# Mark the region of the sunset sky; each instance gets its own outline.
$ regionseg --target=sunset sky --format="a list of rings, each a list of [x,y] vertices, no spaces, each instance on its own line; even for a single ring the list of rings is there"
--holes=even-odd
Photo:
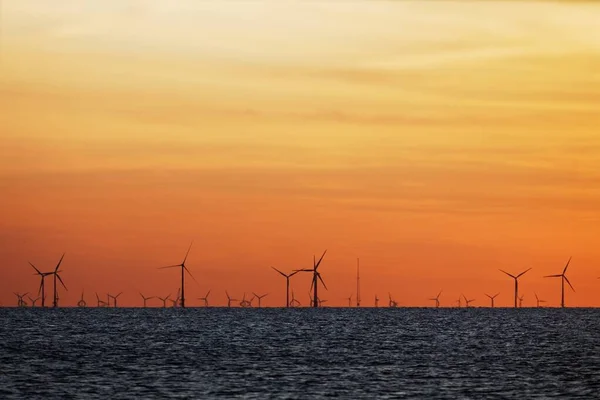
[[[88,303],[96,305],[93,293],[124,292],[119,305],[140,306],[139,290],[147,295],[174,296],[180,283],[177,270],[157,270],[160,266],[179,263],[193,239],[188,266],[199,283],[187,280],[188,304],[193,306],[211,288],[210,303],[225,305],[225,290],[240,299],[244,292],[269,293],[262,304],[275,307],[285,303],[285,280],[269,267],[287,270],[312,267],[312,256],[329,249],[320,270],[330,290],[321,295],[331,305],[344,305],[355,292],[356,258],[360,256],[363,305],[371,306],[376,293],[386,306],[389,291],[402,306],[431,306],[429,299],[442,289],[441,306],[453,306],[461,293],[477,300],[474,305],[489,305],[484,293],[502,292],[495,304],[511,306],[513,283],[498,268],[517,273],[533,266],[519,284],[527,306],[534,306],[534,291],[552,307],[560,302],[560,281],[541,276],[560,273],[570,255],[573,259],[568,275],[577,292],[567,291],[567,306],[600,306],[600,123],[600,3],[570,1],[182,1],[116,0],[90,1],[1,0],[0,45],[0,304],[16,305],[14,291],[37,292],[39,281],[27,261],[46,271],[53,268],[64,251],[63,278],[70,292],[61,294],[61,305],[75,305],[84,289]],[[310,279],[307,273],[291,280],[297,298],[307,305]]]

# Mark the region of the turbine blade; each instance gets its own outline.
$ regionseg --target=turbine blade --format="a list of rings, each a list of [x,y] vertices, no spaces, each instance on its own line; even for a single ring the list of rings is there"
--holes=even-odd
[[[319,266],[327,251],[326,249],[324,252],[317,263],[315,264],[314,269],[316,270]]]
[[[68,290],[66,286],[62,280],[63,279],[59,276],[61,275],[56,274],[56,276],[62,285],[65,289],[65,290],[69,291]]]
[[[285,277],[287,277],[287,275],[281,271],[274,267],[270,267],[279,273],[280,274],[284,276]]]
[[[206,300],[208,298],[211,291],[212,290],[209,290],[206,295],[205,298]]]
[[[575,290],[571,284],[568,279],[564,274],[563,277],[568,284],[571,288],[573,291],[574,293],[575,291]]]
[[[564,275],[565,274],[570,263],[572,257],[570,257],[564,269],[562,274]]]
[[[514,279],[515,279],[517,278],[513,275],[503,270],[500,269],[498,270],[513,278]]]
[[[517,274],[517,278],[521,277],[523,275],[527,272],[533,268],[530,268],[524,271],[518,275]]]
[[[558,277],[562,277],[564,275],[560,274],[556,274],[558,275],[552,275],[544,276],[544,278],[549,278],[550,276],[550,278],[554,277],[554,278]]]
[[[181,267],[182,265],[180,264],[178,265],[173,265],[161,267],[157,268],[159,269],[163,269],[170,268]]]
[[[185,264],[185,260],[186,261],[190,251],[193,244],[193,240],[190,245],[186,254],[182,263],[182,265]]]
[[[302,271],[297,270],[295,271],[285,277],[290,278],[296,274]]]
[[[43,278],[42,276],[42,280],[41,280],[38,292],[38,294],[39,296],[42,290],[43,284]]]
[[[321,282],[326,290],[328,290],[326,285],[321,276],[320,273],[317,273],[317,276],[318,278]]]
[[[56,273],[58,270],[63,259],[65,255],[65,254],[64,252],[60,259],[56,267],[54,272]]]
[[[195,278],[188,269],[188,268],[184,266],[183,269],[184,267],[184,269],[196,283],[197,284],[199,285],[198,281]]]
[[[30,262],[28,263],[36,270],[37,274],[42,275],[42,273]]]

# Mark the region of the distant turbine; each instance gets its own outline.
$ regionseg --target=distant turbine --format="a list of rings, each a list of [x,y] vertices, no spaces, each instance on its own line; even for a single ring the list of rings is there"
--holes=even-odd
[[[169,295],[163,298],[159,297],[156,297],[163,302],[163,308],[166,308],[167,306],[167,302],[169,299],[171,295],[170,293]]]
[[[143,307],[146,308],[147,308],[147,301],[156,297],[153,296],[149,297],[145,297],[141,292],[139,293],[143,300]]]
[[[258,306],[260,309],[261,305],[261,301],[262,299],[263,298],[268,295],[268,293],[260,296],[253,292],[254,296],[258,299]]]
[[[226,294],[228,299],[228,303],[227,307],[230,308],[232,303],[232,302],[237,301],[238,301],[237,299],[230,297],[230,296],[226,290]]]
[[[296,274],[301,271],[295,271],[289,274],[286,274],[274,267],[270,267],[286,278],[286,307],[290,307],[289,291],[290,293],[290,281],[289,283],[290,278]]]
[[[348,306],[349,308],[352,307],[352,294],[347,298],[348,302]]]
[[[575,291],[573,287],[569,281],[566,275],[565,276],[566,272],[571,260],[571,257],[570,257],[562,273],[563,274],[551,275],[545,276],[545,278],[561,278],[561,307],[564,308],[565,306],[565,297],[564,282],[566,281],[573,291],[574,293]]]
[[[117,308],[118,306],[118,297],[123,293],[121,292],[115,296],[108,294],[109,297],[113,299],[114,308]]]
[[[240,302],[240,306],[245,308],[250,307],[252,307],[252,298],[250,301],[246,300],[246,293],[243,294],[243,298]]]
[[[360,286],[360,269],[359,258],[357,258],[357,290],[356,303],[356,307],[360,307],[361,305]]]
[[[535,293],[534,293],[535,295],[537,308],[541,308],[540,303],[545,303],[545,300],[539,299],[538,295]]]
[[[522,308],[522,303],[524,299],[524,295],[520,296],[519,297],[519,308]]]
[[[293,289],[292,290],[292,298],[290,302],[290,307],[297,307],[301,306],[301,304],[295,297]]]
[[[488,295],[490,294],[485,294],[489,299],[490,297],[491,303],[491,308],[494,308],[495,306],[495,298],[501,293],[498,293],[493,296]]]
[[[208,298],[210,294],[211,290],[209,290],[205,296],[206,297],[199,298],[200,301],[201,299],[204,303],[204,307],[208,307],[209,305]]]
[[[17,303],[18,307],[26,307],[27,305],[26,301],[23,300],[23,299],[27,294],[28,296],[28,292],[27,292],[23,294],[22,295],[17,292],[14,292],[15,295],[18,299]]]
[[[174,300],[170,300],[172,304],[172,307],[175,308],[179,306],[180,306],[180,295],[181,289],[178,289],[176,298]]]
[[[53,286],[54,290],[53,299],[53,307],[58,307],[58,300],[59,300],[57,288],[57,279],[58,279],[67,292],[68,290],[61,278],[59,274],[59,268],[61,264],[65,254],[63,253],[54,271],[47,275],[53,275]]]
[[[97,300],[97,307],[106,307],[109,305],[106,302],[102,301],[97,293],[95,293]]]
[[[185,309],[185,297],[184,293],[185,287],[184,283],[185,272],[187,272],[193,280],[197,283],[197,282],[191,273],[185,265],[188,256],[192,246],[193,242],[192,242],[189,247],[187,252],[181,264],[167,266],[165,267],[161,267],[158,269],[172,268],[176,268],[181,267],[181,289],[180,287],[181,293],[180,306]]]
[[[378,308],[379,300],[378,296],[376,295],[375,294],[375,299],[374,304],[376,308]]]
[[[50,272],[43,273],[34,265],[30,262],[28,263],[33,267],[36,272],[36,274],[40,276],[40,286],[38,292],[38,296],[41,292],[41,297],[42,301],[41,306],[45,308],[45,277],[53,274],[54,273]]]
[[[470,307],[470,303],[476,300],[474,299],[467,299],[466,296],[463,295],[464,301],[465,299],[466,308],[469,308]]]
[[[81,297],[77,304],[79,308],[80,307],[87,307],[87,304],[85,300],[84,299],[84,291],[82,291]]]
[[[319,307],[322,307],[322,304],[328,301],[325,299],[320,299],[319,297],[318,301],[319,299]]]
[[[31,307],[35,307],[36,303],[40,298],[38,295],[38,297],[34,299],[29,296],[27,296],[31,303]]]
[[[435,307],[438,308],[440,307],[440,303],[439,298],[442,293],[442,290],[441,290],[436,297],[428,299],[435,302]]]
[[[326,249],[317,263],[314,255],[313,258],[313,269],[302,269],[296,271],[309,272],[313,272],[313,278],[311,282],[311,290],[313,290],[313,307],[318,307],[318,281],[320,281],[325,289],[328,290],[319,272],[318,273],[318,268],[322,261],[327,251]]]
[[[516,276],[500,269],[500,271],[514,279],[515,283],[514,300],[514,308],[517,308],[518,294],[518,279],[527,272],[533,268],[530,268],[526,270],[517,275]]]
[[[389,302],[388,306],[394,308],[396,308],[398,305],[397,301],[393,300],[391,293],[388,293],[389,297]]]

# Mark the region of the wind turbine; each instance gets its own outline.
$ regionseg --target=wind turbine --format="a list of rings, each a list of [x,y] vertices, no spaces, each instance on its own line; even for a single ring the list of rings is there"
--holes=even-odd
[[[232,302],[237,301],[238,301],[238,300],[231,297],[230,296],[226,290],[226,294],[228,299],[228,308],[232,307],[231,306]]]
[[[261,296],[260,296],[253,292],[254,296],[258,299],[258,308],[261,308],[261,302],[262,298],[263,298],[268,295],[268,293]]]
[[[166,308],[166,304],[169,299],[171,295],[170,293],[169,295],[163,298],[159,297],[157,298],[163,302],[163,308]]]
[[[36,303],[40,298],[39,295],[37,298],[33,299],[29,296],[27,296],[31,303],[31,307],[35,307]]]
[[[442,290],[441,290],[436,297],[428,299],[435,302],[435,307],[438,308],[440,307],[440,303],[439,298],[442,292]]]
[[[514,279],[515,283],[514,302],[514,308],[517,308],[518,294],[518,279],[527,272],[533,268],[530,268],[526,270],[517,275],[516,276],[505,271],[500,269],[500,271],[512,278]]]
[[[519,297],[519,308],[522,308],[522,303],[524,299],[524,295],[520,296]]]
[[[352,303],[351,305],[352,299],[352,294],[347,298],[346,298],[348,301],[348,306],[349,308],[352,307]]]
[[[45,296],[46,298],[45,291],[45,277],[53,274],[52,273],[52,272],[47,273],[43,273],[34,265],[30,262],[28,263],[33,267],[36,272],[36,274],[40,276],[40,287],[38,291],[38,296],[41,292],[41,297],[42,301],[41,306],[45,308]]]
[[[109,294],[108,296],[113,299],[114,308],[117,308],[118,306],[118,302],[117,304],[118,298],[122,293],[121,291],[120,293],[115,296]]]
[[[274,267],[270,267],[286,278],[286,307],[290,306],[289,294],[290,286],[290,281],[289,283],[290,278],[299,272],[298,270],[293,272],[289,274],[286,274]]]
[[[539,299],[539,298],[536,293],[534,293],[535,295],[537,308],[541,308],[540,303],[545,303],[545,300]]]
[[[188,256],[192,246],[193,242],[192,242],[189,247],[187,252],[181,264],[173,265],[164,267],[160,267],[159,269],[172,268],[176,268],[181,267],[181,293],[180,306],[185,309],[185,294],[184,289],[185,291],[184,280],[185,272],[187,272],[193,280],[197,283],[197,282],[191,273],[185,265]]]
[[[28,292],[27,292],[23,294],[22,295],[17,292],[14,292],[14,293],[18,299],[17,305],[19,306],[17,307],[26,307],[27,305],[26,301],[23,300],[23,299],[27,294],[28,296]]]
[[[246,293],[243,294],[243,298],[240,302],[240,306],[244,308],[250,307],[252,306],[251,301],[246,300]]]
[[[109,305],[106,302],[102,301],[97,293],[95,293],[97,300],[97,307],[106,307]]]
[[[172,304],[173,309],[174,308],[180,305],[180,289],[178,289],[176,298],[174,300],[170,300]]]
[[[84,291],[82,291],[81,297],[77,304],[79,308],[80,307],[87,307],[87,304],[85,300],[84,299]]]
[[[292,290],[292,298],[290,302],[290,307],[299,307],[301,304],[295,297],[293,289]]]
[[[209,306],[208,299],[209,295],[211,291],[210,289],[205,296],[206,297],[199,298],[199,300],[203,300],[204,304],[204,307],[208,307]]]
[[[394,308],[398,306],[397,301],[393,300],[391,294],[392,293],[388,293],[389,297],[389,307],[393,307]]]
[[[146,308],[147,306],[147,301],[156,297],[153,296],[149,297],[145,297],[141,292],[139,293],[143,300],[143,307]]]
[[[571,260],[571,256],[568,261],[561,274],[544,276],[546,277],[544,278],[561,278],[561,307],[564,308],[565,306],[565,297],[564,282],[566,281],[573,291],[574,293],[575,291],[573,287],[569,281],[566,275],[565,276],[566,272]]]
[[[67,292],[68,290],[59,274],[60,271],[58,271],[64,257],[65,253],[63,253],[54,271],[53,272],[48,274],[49,275],[53,275],[53,287],[54,291],[53,300],[53,307],[58,307],[58,301],[59,299],[57,289],[57,279],[58,279]]]
[[[457,301],[457,307],[460,308],[462,307],[462,299],[459,295],[459,297]]]
[[[378,296],[376,295],[375,294],[375,299],[374,303],[376,308],[378,308],[379,300]]]
[[[463,297],[464,299],[466,304],[466,308],[469,308],[470,307],[470,303],[476,300],[474,299],[467,299],[466,296],[465,297],[463,293]]]
[[[319,307],[322,307],[322,304],[327,302],[327,300],[325,299],[320,299],[319,297],[318,301],[319,299]]]
[[[488,295],[490,294],[485,294],[489,299],[490,297],[491,303],[491,308],[494,308],[495,306],[495,298],[501,293],[498,293],[493,296]]]
[[[317,263],[314,255],[313,258],[313,269],[302,269],[296,271],[309,272],[313,272],[313,278],[311,284],[311,290],[313,290],[313,302],[312,307],[318,307],[318,281],[320,280],[324,288],[328,290],[319,272],[318,273],[318,268],[321,262],[327,251],[326,249]]]

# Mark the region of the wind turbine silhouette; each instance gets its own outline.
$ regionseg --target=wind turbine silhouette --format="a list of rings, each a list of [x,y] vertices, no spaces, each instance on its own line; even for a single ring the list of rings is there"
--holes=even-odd
[[[322,304],[327,302],[327,300],[325,299],[320,299],[319,297],[318,301],[319,299],[319,306],[322,307]]]
[[[145,297],[141,292],[139,293],[143,300],[143,307],[146,308],[147,306],[147,301],[156,297],[153,296],[149,297]]]
[[[235,301],[239,301],[237,299],[230,297],[230,296],[226,290],[226,294],[228,299],[228,307],[229,309],[231,307],[231,303]]]
[[[173,308],[178,307],[180,304],[180,293],[181,289],[178,289],[176,298],[174,300],[170,300]]]
[[[253,292],[254,296],[258,299],[258,306],[260,309],[261,305],[261,302],[262,298],[263,298],[268,295],[268,293],[261,296],[260,296]]]
[[[295,297],[293,289],[292,290],[292,298],[290,302],[290,307],[299,307],[301,304]]]
[[[470,303],[476,300],[474,299],[467,299],[466,296],[465,297],[463,293],[463,297],[464,299],[466,304],[466,308],[469,308],[470,307]]]
[[[440,303],[439,298],[442,293],[442,290],[441,290],[436,297],[428,299],[435,302],[435,307],[438,308],[440,307]]]
[[[462,307],[462,300],[460,296],[459,297],[457,301],[457,307],[460,308]]]
[[[97,293],[97,292],[95,293],[97,300],[97,307],[106,307],[109,305],[106,302],[102,301]]]
[[[534,293],[536,300],[536,302],[537,308],[541,308],[540,303],[545,303],[545,300],[539,299],[538,295],[536,294],[538,293]]]
[[[397,307],[398,304],[397,301],[393,300],[391,294],[392,293],[388,293],[389,297],[389,307],[393,307],[393,308]]]
[[[193,280],[197,283],[197,282],[191,273],[185,265],[188,256],[192,246],[193,242],[192,242],[189,247],[187,252],[181,264],[167,266],[165,267],[161,267],[158,269],[175,268],[181,267],[181,293],[180,306],[185,309],[185,288],[184,283],[185,272],[187,272]]]
[[[27,296],[31,303],[31,307],[35,307],[36,303],[40,298],[39,296],[35,299],[33,299],[29,296]]]
[[[84,291],[82,291],[81,297],[77,304],[79,308],[80,307],[87,307],[87,304],[85,300],[84,299]]]
[[[572,257],[570,257],[568,261],[561,274],[544,276],[546,277],[544,278],[561,278],[561,307],[564,308],[565,306],[565,297],[564,282],[566,281],[573,291],[574,293],[575,291],[565,274],[568,268]]]
[[[114,308],[117,308],[118,306],[118,297],[123,293],[121,292],[115,296],[108,294],[109,297],[113,299]]]
[[[501,293],[498,293],[493,296],[488,295],[490,294],[485,294],[489,299],[490,297],[491,303],[491,308],[494,308],[495,306],[495,298]]]
[[[167,305],[167,299],[168,301],[171,295],[170,293],[169,295],[163,298],[159,297],[156,297],[163,302],[163,308],[166,308],[167,307],[166,303]]]
[[[533,268],[530,268],[526,270],[517,275],[516,276],[507,272],[503,270],[499,269],[500,271],[514,279],[515,283],[514,302],[514,308],[517,308],[518,294],[518,279],[527,272]]]
[[[67,292],[68,290],[59,274],[59,268],[61,264],[64,257],[65,253],[63,253],[54,271],[47,275],[53,275],[53,287],[54,291],[53,298],[53,307],[58,307],[58,301],[59,299],[57,289],[57,279],[58,279]]]
[[[251,300],[250,301],[246,300],[246,294],[244,291],[243,298],[240,302],[240,306],[244,308],[251,307],[252,307]]]
[[[352,307],[352,303],[351,305],[352,299],[352,294],[347,298],[346,298],[348,301],[348,306],[349,308]]]
[[[376,308],[378,308],[379,300],[378,296],[376,295],[375,294],[375,299],[374,304]]]
[[[290,289],[290,281],[289,283],[290,278],[296,274],[301,271],[297,270],[289,274],[286,274],[274,267],[270,267],[286,278],[286,307],[289,307],[290,305],[289,293]]]
[[[52,273],[52,272],[47,273],[43,273],[34,265],[30,262],[28,263],[33,267],[36,272],[36,274],[40,276],[40,287],[38,291],[38,296],[41,292],[42,303],[41,307],[45,307],[45,296],[46,298],[45,291],[45,277],[53,274]]]
[[[211,290],[209,290],[205,296],[206,297],[199,298],[200,301],[201,299],[204,303],[204,307],[208,307],[208,305],[209,307],[208,298],[210,294]]]
[[[313,258],[313,269],[302,269],[296,271],[307,272],[313,272],[313,278],[311,284],[311,290],[313,290],[313,302],[312,307],[319,307],[318,300],[318,281],[320,280],[324,288],[328,290],[319,272],[318,273],[318,268],[321,263],[323,258],[328,250],[325,250],[317,263],[314,255]]]
[[[17,305],[19,306],[17,307],[26,307],[27,305],[26,301],[23,300],[23,299],[27,294],[28,296],[28,292],[27,292],[23,294],[22,295],[17,292],[14,292],[14,293],[18,299]]]
[[[522,308],[522,303],[524,299],[524,295],[520,296],[519,297],[519,308]]]

